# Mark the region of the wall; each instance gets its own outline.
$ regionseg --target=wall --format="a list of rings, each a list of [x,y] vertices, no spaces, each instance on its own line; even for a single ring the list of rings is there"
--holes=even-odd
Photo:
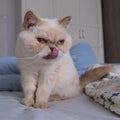
[[[21,25],[21,0],[15,0],[15,26],[16,24],[15,31],[15,39],[16,41],[19,31],[20,33]]]
[[[14,55],[15,51],[14,53],[15,49],[15,26],[16,28],[15,23],[15,0],[0,0],[0,57],[6,56],[10,56]]]

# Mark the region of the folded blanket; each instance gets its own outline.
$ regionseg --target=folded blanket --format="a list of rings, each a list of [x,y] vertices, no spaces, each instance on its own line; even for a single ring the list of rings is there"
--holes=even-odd
[[[85,91],[86,94],[94,99],[94,101],[95,101],[102,105],[106,108],[113,112],[114,112],[119,115],[120,115],[120,77],[119,75],[114,73],[110,73],[110,74],[102,78],[102,79],[95,82],[90,83],[86,86]]]

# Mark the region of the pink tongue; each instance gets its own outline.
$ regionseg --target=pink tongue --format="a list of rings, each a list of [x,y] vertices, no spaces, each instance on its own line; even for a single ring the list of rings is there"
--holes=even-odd
[[[58,55],[58,51],[55,47],[51,52],[50,55],[54,57],[57,57]]]
[[[53,59],[57,57],[59,52],[55,47],[48,55],[43,57],[45,59]]]

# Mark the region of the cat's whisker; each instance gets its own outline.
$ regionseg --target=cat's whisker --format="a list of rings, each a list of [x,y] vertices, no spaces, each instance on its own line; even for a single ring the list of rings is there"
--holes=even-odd
[[[32,57],[28,57],[18,58],[15,59],[22,60],[33,59],[38,55],[36,55]]]
[[[31,64],[26,64],[25,67],[27,67],[34,64],[35,62],[36,64],[39,60],[39,63],[47,63],[44,61],[40,61],[40,58],[43,56],[39,53],[34,56],[32,57],[26,57],[20,58],[16,58],[17,60],[21,60],[25,62],[29,62],[27,61],[29,60],[31,60],[31,62],[29,61],[30,63]],[[52,64],[52,61],[51,62]],[[54,62],[54,61],[53,60],[53,62]]]
[[[39,57],[39,54],[34,55],[36,56],[30,57],[17,58],[15,59],[22,60],[25,62],[29,62],[25,60],[33,60],[29,63],[31,64],[26,64],[25,68],[26,67],[27,67],[35,63],[40,59],[36,58]]]

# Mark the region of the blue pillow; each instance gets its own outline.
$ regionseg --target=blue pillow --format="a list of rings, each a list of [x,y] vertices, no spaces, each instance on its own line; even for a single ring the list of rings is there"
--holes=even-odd
[[[22,89],[20,81],[20,72],[17,66],[16,58],[14,57],[7,57],[3,58],[0,58],[0,91],[21,91]],[[77,70],[79,75],[80,75],[90,66],[96,63],[97,62],[96,58],[92,49],[88,43],[80,43],[76,45],[75,45],[70,49],[70,53],[73,59],[73,61]]]
[[[21,91],[22,89],[20,82],[20,72],[18,68],[16,58],[14,57],[4,57],[0,58],[0,91]]]
[[[97,60],[95,55],[91,47],[88,43],[84,42],[82,42],[80,43],[75,45],[70,49],[70,53],[73,60],[75,66],[77,70],[79,75],[80,75],[85,72],[86,69],[92,65],[98,62],[97,61]]]
[[[3,57],[1,58],[0,59],[0,75],[5,74],[19,74],[20,73],[18,68],[16,58],[14,57]]]
[[[0,75],[0,91],[22,91],[22,88],[20,79],[20,75],[16,74],[3,74],[5,75]]]

